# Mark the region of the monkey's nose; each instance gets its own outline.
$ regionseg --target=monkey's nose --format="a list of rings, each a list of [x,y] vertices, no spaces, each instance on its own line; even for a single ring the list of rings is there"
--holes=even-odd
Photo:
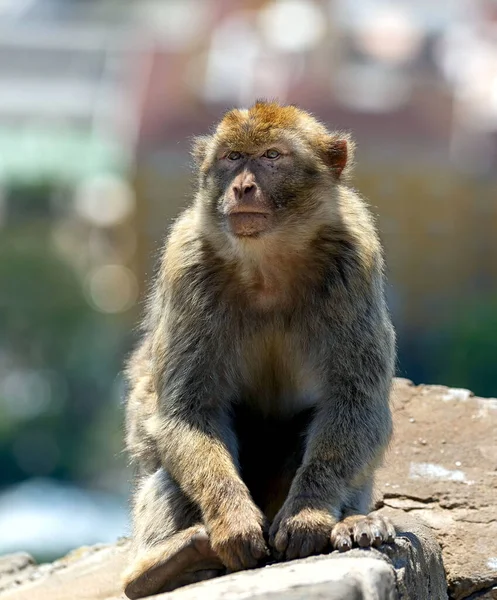
[[[241,185],[234,184],[233,189],[236,199],[240,201],[240,200],[245,199],[249,196],[255,194],[255,185],[251,183],[245,183]]]

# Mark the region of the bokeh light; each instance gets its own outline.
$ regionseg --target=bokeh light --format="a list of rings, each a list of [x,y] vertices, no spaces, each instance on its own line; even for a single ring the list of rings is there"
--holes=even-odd
[[[309,50],[322,40],[326,31],[326,21],[322,7],[316,3],[303,0],[275,0],[260,11],[258,20],[266,43],[278,50],[289,52],[299,52]]]
[[[79,214],[91,223],[103,227],[113,226],[128,218],[134,207],[134,197],[128,183],[115,176],[109,175],[100,175],[82,182],[77,191],[75,199],[75,207]]]
[[[119,313],[127,310],[133,306],[136,301],[138,293],[138,287],[135,275],[131,270],[121,265],[102,265],[90,271],[87,278],[87,290],[91,301],[97,310],[106,313]]]

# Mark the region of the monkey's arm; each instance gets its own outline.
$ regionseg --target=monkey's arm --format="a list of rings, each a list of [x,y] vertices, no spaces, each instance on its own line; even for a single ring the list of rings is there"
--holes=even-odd
[[[387,319],[376,327],[353,326],[341,335],[337,331],[329,332],[334,348],[329,348],[326,379],[327,385],[308,433],[303,462],[296,474],[286,501],[272,526],[270,541],[274,547],[289,559],[324,550],[329,543],[330,530],[340,517],[342,509],[352,494],[368,484],[375,468],[381,459],[391,434],[391,418],[388,399],[393,365],[393,334]]]
[[[202,310],[196,314],[207,315],[205,319],[187,313],[191,309],[188,299],[181,308],[170,310],[164,323],[164,332],[154,353],[157,358],[155,367],[159,401],[159,412],[153,424],[155,439],[162,464],[184,492],[198,507],[210,535],[211,545],[228,568],[235,570],[254,566],[268,552],[263,537],[263,515],[253,502],[236,466],[236,441],[228,420],[228,409],[232,393],[224,371],[230,360],[229,350],[230,344],[222,330],[209,320],[209,310]]]

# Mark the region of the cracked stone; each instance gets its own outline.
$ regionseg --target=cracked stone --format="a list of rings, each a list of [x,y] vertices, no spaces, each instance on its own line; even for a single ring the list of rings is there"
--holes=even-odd
[[[477,597],[478,593],[494,593],[493,588],[497,587],[497,400],[478,398],[467,390],[456,390],[441,386],[414,386],[409,380],[397,379],[392,394],[395,434],[391,449],[377,478],[378,491],[386,494],[380,504],[402,509],[432,527],[441,545],[450,598],[454,600]],[[415,444],[420,438],[427,441],[426,445]],[[443,445],[444,454],[438,452]]]

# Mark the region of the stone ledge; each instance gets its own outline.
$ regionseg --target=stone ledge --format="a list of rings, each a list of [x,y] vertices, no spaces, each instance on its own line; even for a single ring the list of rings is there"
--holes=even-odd
[[[415,386],[407,380],[397,379],[392,394],[395,429],[394,440],[384,465],[378,474],[379,507],[394,520],[399,535],[394,546],[384,546],[379,550],[357,550],[341,555],[320,556],[231,575],[155,597],[171,600],[187,600],[191,598],[269,598],[353,600],[437,600],[449,597],[453,600],[497,600],[497,399],[479,399],[466,390],[456,390],[440,386]],[[79,549],[53,564],[36,566],[28,555],[20,554],[0,559],[0,595],[7,600],[115,600],[124,598],[119,589],[119,577],[126,560],[128,543],[124,540],[115,545]],[[442,550],[443,566],[440,557],[440,546]]]
[[[225,598],[271,600],[306,598],[338,600],[430,600],[447,598],[445,576],[439,546],[428,528],[399,510],[383,509],[382,513],[386,514],[394,521],[398,534],[395,545],[369,550],[356,549],[344,554],[337,553],[268,566],[264,568],[242,572],[186,587],[167,594],[155,596],[158,600],[191,600],[204,597],[210,600],[220,600]],[[50,565],[35,566],[24,556],[15,555],[3,559],[8,577],[0,576],[0,589],[5,600],[114,600],[124,597],[118,588],[119,576],[126,560],[129,544],[124,541],[116,546],[83,548]]]

